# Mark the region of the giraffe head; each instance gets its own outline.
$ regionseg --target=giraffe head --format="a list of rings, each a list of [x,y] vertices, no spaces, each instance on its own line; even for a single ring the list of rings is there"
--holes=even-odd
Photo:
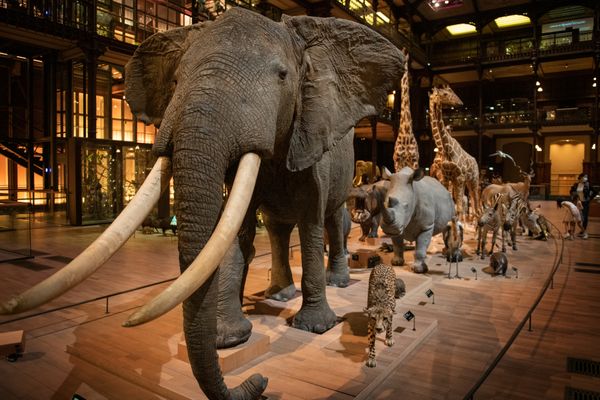
[[[448,106],[461,106],[464,104],[461,100],[451,88],[449,85],[442,85],[444,86],[436,87],[432,88],[432,92],[431,93],[430,98],[438,101],[442,104]]]

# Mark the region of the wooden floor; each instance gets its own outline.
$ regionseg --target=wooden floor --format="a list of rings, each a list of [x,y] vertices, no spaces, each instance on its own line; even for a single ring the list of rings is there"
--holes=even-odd
[[[321,336],[290,328],[285,321],[300,307],[300,297],[285,303],[264,300],[260,293],[266,288],[270,260],[267,234],[259,231],[256,242],[257,256],[251,267],[245,295],[245,308],[256,332],[270,337],[270,352],[226,375],[227,384],[234,385],[250,374],[259,371],[270,378],[265,395],[271,399],[399,399],[462,399],[509,337],[537,295],[552,266],[556,243],[520,239],[519,251],[507,251],[511,265],[518,269],[518,277],[511,269],[506,277],[491,277],[486,262],[469,257],[459,266],[462,279],[447,280],[447,267],[439,254],[440,239],[434,240],[428,262],[431,273],[418,276],[397,267],[397,274],[405,280],[408,294],[397,303],[395,345],[387,349],[380,339],[377,343],[377,368],[364,367],[367,352],[365,307],[368,270],[352,270],[353,284],[344,289],[328,288],[327,296],[341,323]],[[141,327],[126,329],[119,326],[134,309],[167,286],[162,285],[111,298],[107,315],[104,300],[1,325],[0,332],[25,329],[27,340],[25,357],[14,363],[0,360],[0,399],[70,399],[75,392],[88,399],[204,399],[181,352],[182,344],[181,311],[179,307],[158,320]],[[533,315],[531,333],[526,327],[475,397],[481,399],[563,399],[566,386],[600,392],[600,379],[566,372],[566,357],[579,357],[600,361],[600,252],[600,220],[590,220],[590,240],[566,241],[563,262],[550,289]],[[138,232],[101,270],[72,291],[40,309],[46,310],[174,277],[178,275],[176,238],[142,234]],[[75,228],[33,223],[32,243],[35,259],[1,263],[0,298],[16,294],[61,268],[97,237],[103,227]],[[387,237],[368,243],[358,243],[358,229],[352,230],[349,246],[351,251],[361,248],[377,249]],[[543,212],[558,224],[562,215],[553,202],[543,203]],[[299,248],[294,246],[292,265],[296,281],[300,282]],[[416,316],[416,332],[401,316],[410,309]],[[474,246],[473,233],[469,229],[465,249],[472,255]],[[435,291],[435,304],[424,295],[427,288]],[[22,237],[14,237],[11,243],[18,249]],[[0,317],[0,323],[16,317]],[[577,263],[593,263],[597,266],[582,266]],[[295,235],[291,245],[299,243]]]

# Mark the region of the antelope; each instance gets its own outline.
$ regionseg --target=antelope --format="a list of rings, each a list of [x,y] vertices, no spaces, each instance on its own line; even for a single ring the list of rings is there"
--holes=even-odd
[[[493,232],[491,246],[491,248],[488,255],[492,255],[498,233],[503,224],[502,221],[502,209],[506,207],[500,200],[505,196],[502,194],[496,194],[494,198],[493,205],[485,205],[484,209],[478,221],[478,235],[477,239],[478,243],[477,247],[476,254],[481,256],[481,260],[485,258],[485,248],[487,239],[487,235],[490,230]],[[502,234],[502,250],[505,251],[504,236]]]

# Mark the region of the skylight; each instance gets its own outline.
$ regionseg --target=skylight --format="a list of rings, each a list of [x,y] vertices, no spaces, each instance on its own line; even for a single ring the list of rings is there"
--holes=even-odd
[[[463,0],[429,0],[428,3],[431,8],[435,11],[442,10],[450,8],[458,7],[463,5]]]
[[[531,22],[530,18],[524,15],[513,14],[515,15],[510,15],[497,18],[495,20],[496,25],[500,28],[504,28],[521,25],[530,24]]]
[[[476,33],[477,31],[475,26],[470,24],[462,23],[461,24],[457,24],[448,26],[446,28],[452,36],[462,35],[472,33]]]

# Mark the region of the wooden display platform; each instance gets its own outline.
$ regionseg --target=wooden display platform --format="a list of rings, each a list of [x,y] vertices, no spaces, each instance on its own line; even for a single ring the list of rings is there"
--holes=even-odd
[[[20,354],[24,352],[25,348],[25,336],[23,330],[16,330],[18,331],[0,332],[0,357],[8,356],[14,354]]]
[[[327,287],[327,299],[341,322],[322,336],[291,328],[287,323],[300,307],[301,297],[283,303],[262,299],[259,294],[268,286],[270,259],[267,233],[259,229],[255,243],[257,254],[249,270],[243,304],[256,332],[269,338],[269,351],[225,375],[227,386],[234,387],[250,374],[258,371],[270,379],[265,395],[271,399],[348,399],[353,398],[426,400],[463,397],[502,347],[539,293],[553,261],[555,244],[519,237],[519,251],[507,250],[510,266],[519,267],[519,278],[510,268],[507,277],[494,277],[487,273],[488,260],[474,258],[474,231],[468,226],[465,235],[465,261],[458,266],[463,279],[446,279],[448,268],[440,254],[441,238],[435,237],[426,257],[430,272],[424,276],[406,272],[406,267],[395,267],[397,275],[404,279],[409,293],[397,304],[395,346],[387,349],[380,337],[377,341],[377,368],[366,368],[367,348],[365,307],[369,269],[351,269],[352,284],[346,289]],[[183,339],[181,306],[150,323],[128,330],[120,326],[129,314],[166,288],[166,284],[110,298],[110,314],[105,314],[104,300],[1,325],[1,331],[24,330],[28,349],[16,363],[0,362],[0,399],[70,399],[75,392],[87,399],[204,399],[188,364],[178,358],[179,346]],[[600,312],[600,283],[598,271],[600,219],[590,218],[590,240],[565,241],[564,263],[533,317],[532,332],[525,328],[475,398],[526,398],[563,399],[566,385],[597,392],[597,378],[566,372],[566,357],[600,360]],[[36,312],[175,277],[179,272],[176,241],[157,235],[137,235],[122,247],[105,266],[76,288]],[[66,227],[52,230],[38,229],[31,231],[36,252],[44,252],[48,257],[36,257],[36,264],[4,263],[0,291],[4,297],[25,290],[65,265],[63,259],[73,258],[103,231],[104,227]],[[357,241],[361,229],[354,227],[348,244],[351,252],[363,247],[376,249],[390,238],[377,238],[374,245]],[[298,289],[301,272],[297,234],[294,230],[292,272]],[[552,202],[545,202],[542,213],[559,225],[563,214]],[[401,316],[409,309],[416,315],[416,332]],[[435,304],[424,294],[429,288],[435,292]],[[412,263],[413,250],[405,253],[406,264]],[[470,271],[473,266],[478,270],[478,281]],[[381,253],[385,263],[393,254]],[[1,316],[0,323],[16,317]]]
[[[219,358],[219,364],[222,371],[225,374],[241,367],[259,357],[267,353],[270,349],[270,341],[268,336],[258,333],[253,333],[248,340],[248,341],[232,348],[218,350]],[[179,343],[177,356],[181,361],[189,362],[186,342],[183,340]]]

